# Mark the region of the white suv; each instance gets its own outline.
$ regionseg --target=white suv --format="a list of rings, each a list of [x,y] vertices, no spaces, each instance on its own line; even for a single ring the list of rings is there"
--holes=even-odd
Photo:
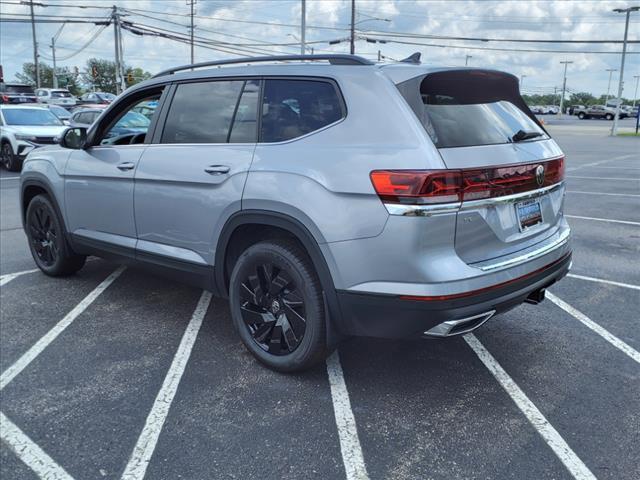
[[[21,105],[0,105],[0,161],[8,170],[19,171],[27,154],[36,148],[45,145],[58,144],[58,138],[65,129],[64,123],[47,108],[35,104],[31,106]]]
[[[77,98],[70,93],[68,89],[55,89],[41,88],[35,90],[36,96],[39,103],[45,103],[66,106],[75,106],[77,103]]]

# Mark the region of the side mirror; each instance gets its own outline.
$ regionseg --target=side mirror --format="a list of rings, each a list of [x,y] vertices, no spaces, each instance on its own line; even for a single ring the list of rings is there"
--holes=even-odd
[[[65,130],[60,140],[60,145],[65,148],[74,149],[83,149],[86,142],[87,136],[87,129],[83,127],[75,127],[73,128],[69,128]]]

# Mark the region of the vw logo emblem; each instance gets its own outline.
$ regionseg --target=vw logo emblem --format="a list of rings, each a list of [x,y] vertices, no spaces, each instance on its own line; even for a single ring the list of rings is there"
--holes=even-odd
[[[539,165],[536,169],[535,171],[535,175],[536,181],[539,186],[542,186],[544,182],[545,176],[544,166],[543,165]]]

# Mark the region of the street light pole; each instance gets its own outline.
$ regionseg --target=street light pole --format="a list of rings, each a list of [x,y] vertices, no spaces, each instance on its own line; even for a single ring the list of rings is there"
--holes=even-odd
[[[301,53],[303,56],[306,52],[306,42],[305,38],[306,24],[306,0],[301,0]]]
[[[525,78],[528,76],[523,74],[520,77],[520,90],[522,93],[523,87],[524,78]]]
[[[638,86],[640,79],[640,75],[637,75],[632,78],[636,79],[636,82],[634,95],[633,104],[634,109],[636,105],[636,101],[638,93]]]
[[[33,47],[34,65],[35,71],[36,87],[38,88],[41,86],[40,73],[38,58],[38,49],[36,37],[36,32],[33,6],[34,8],[33,0],[30,0],[29,4],[30,8],[30,12],[32,31]]]
[[[631,12],[640,10],[640,6],[636,6],[623,9],[614,9],[613,11],[617,13],[626,13],[626,17],[625,26],[623,46],[618,89],[618,96],[617,94],[618,101],[616,107],[613,124],[611,131],[611,136],[615,136],[617,133],[618,122],[623,89],[623,81],[625,61],[630,15]]]
[[[560,102],[560,111],[559,113],[561,117],[563,113],[563,108],[566,89],[567,72],[567,68],[568,64],[572,64],[574,62],[572,61],[562,61],[559,63],[564,64],[564,69],[563,84],[561,97]]]
[[[350,52],[352,55],[355,54],[355,0],[351,0],[351,14],[350,37]]]
[[[605,71],[609,72],[609,78],[608,85],[605,102],[605,106],[608,101],[610,93],[610,89],[612,77],[613,72],[619,71],[616,69],[608,69]]]
[[[473,57],[472,55],[466,55],[465,58],[465,66],[468,66],[468,62],[470,58],[474,58]]]

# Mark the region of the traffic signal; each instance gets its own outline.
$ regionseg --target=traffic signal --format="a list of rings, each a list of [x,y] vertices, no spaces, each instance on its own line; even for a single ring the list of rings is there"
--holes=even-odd
[[[94,79],[97,78],[98,74],[97,66],[95,65],[93,65],[92,68],[92,75]]]
[[[130,72],[128,73],[127,74],[127,81],[128,83],[132,83],[134,81],[134,77],[132,73]]]

